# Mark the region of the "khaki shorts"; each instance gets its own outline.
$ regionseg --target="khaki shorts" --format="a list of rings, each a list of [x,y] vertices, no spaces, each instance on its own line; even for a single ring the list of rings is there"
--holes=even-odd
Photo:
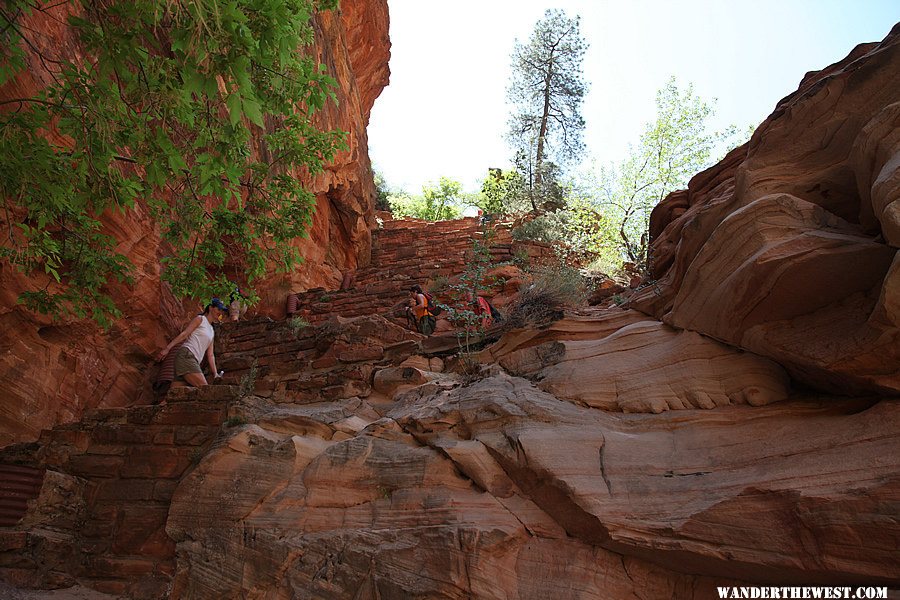
[[[182,347],[177,352],[175,359],[175,374],[176,378],[182,378],[184,374],[193,373],[202,373],[200,365],[196,359],[187,347]]]

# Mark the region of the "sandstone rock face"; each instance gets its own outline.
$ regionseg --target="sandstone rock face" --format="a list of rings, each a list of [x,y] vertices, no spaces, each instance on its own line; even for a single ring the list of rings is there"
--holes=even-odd
[[[147,402],[153,354],[182,328],[195,309],[176,301],[161,280],[159,238],[145,207],[139,205],[127,213],[104,215],[103,225],[120,243],[118,250],[128,256],[135,266],[134,288],[115,288],[113,292],[125,314],[107,335],[84,323],[54,323],[42,316],[31,314],[15,303],[19,293],[43,283],[26,279],[7,265],[0,265],[0,326],[5,334],[0,342],[0,385],[4,390],[4,401],[0,406],[0,446],[16,441],[35,439],[40,430],[58,423],[77,420],[85,409]],[[386,0],[344,0],[339,11],[321,14],[315,19],[317,55],[338,82],[337,104],[328,105],[317,117],[319,126],[348,132],[348,149],[308,185],[317,196],[316,212],[309,238],[298,242],[306,261],[302,268],[287,276],[272,276],[260,283],[262,300],[260,313],[281,314],[285,293],[293,286],[311,287],[340,281],[342,272],[369,262],[374,194],[365,130],[372,105],[387,81],[390,44],[387,35],[388,14]],[[79,49],[65,23],[72,7],[64,3],[24,16],[26,25],[51,55],[79,56]],[[30,97],[52,79],[37,57],[29,53],[27,71],[0,89],[0,99]]]
[[[896,582],[894,555],[900,532],[886,521],[880,501],[898,489],[897,405],[862,403],[828,404],[814,400],[764,407],[725,407],[716,411],[625,416],[562,402],[521,379],[501,375],[427,396],[414,395],[348,438],[334,425],[294,434],[249,424],[211,452],[177,488],[166,529],[178,545],[178,569],[173,598],[229,597],[238,594],[263,597],[371,597],[524,598],[555,596],[566,598],[674,597],[715,598],[714,583],[734,578],[771,582],[796,580]]]
[[[690,331],[678,331],[656,321],[642,321],[624,327],[609,335],[582,341],[549,342],[512,352],[500,359],[499,364],[512,373],[537,378],[540,388],[559,398],[574,401],[605,410],[658,413],[663,411],[696,408],[708,409],[731,404],[747,404],[758,406],[787,399],[789,384],[787,375],[779,365],[765,358],[742,352]]]
[[[900,29],[896,28],[882,43],[859,45],[846,59],[822,71],[807,74],[797,92],[785,98],[744,147],[734,150],[723,162],[692,180],[687,191],[671,195],[653,212],[651,261],[655,281],[632,299],[631,306],[650,313],[676,327],[696,331],[780,362],[797,380],[827,392],[877,391],[889,394],[900,392],[900,330],[897,325],[897,266],[900,165]]]
[[[719,361],[766,361],[686,331],[678,333],[633,311],[589,309],[575,313],[540,332],[513,332],[484,352],[502,363],[518,353],[558,344],[583,373],[606,368],[610,378],[630,363],[647,367],[619,382],[647,381],[647,394],[664,387],[674,399],[692,389],[720,390],[722,403],[714,409],[624,414],[618,407],[553,396],[526,379],[500,373],[464,378],[429,371],[454,363],[423,358],[417,338],[379,317],[340,319],[295,331],[288,322],[241,322],[219,338],[219,351],[237,385],[171,390],[167,406],[94,411],[80,424],[47,431],[38,443],[0,453],[0,464],[25,461],[46,470],[52,484],[34,509],[13,530],[0,530],[0,579],[22,585],[67,585],[75,581],[134,599],[248,597],[610,598],[631,597],[716,598],[716,586],[734,584],[898,584],[894,557],[900,537],[893,500],[900,486],[898,401],[797,395],[767,406],[735,405],[727,395],[730,376],[740,380],[748,366],[738,363],[727,373],[717,367]],[[644,352],[655,347],[684,359],[677,372],[656,373]],[[578,349],[606,343],[617,347],[596,363]],[[354,345],[384,349],[363,359],[343,353]],[[76,502],[59,506],[57,490],[74,489]]]
[[[731,404],[763,405],[788,398],[790,385],[788,376],[778,364],[768,359],[735,349],[693,332],[673,329],[634,310],[582,309],[542,330],[524,329],[510,331],[479,354],[479,360],[486,364],[497,363],[510,374],[534,379],[540,388],[559,398],[610,411],[645,412],[699,408],[708,409]]]

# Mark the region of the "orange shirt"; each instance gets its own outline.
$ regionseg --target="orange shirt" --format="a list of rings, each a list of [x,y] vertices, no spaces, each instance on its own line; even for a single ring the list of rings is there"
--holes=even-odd
[[[416,318],[419,319],[427,314],[428,305],[427,298],[422,294],[416,294],[416,300],[417,304],[413,308],[413,312]]]

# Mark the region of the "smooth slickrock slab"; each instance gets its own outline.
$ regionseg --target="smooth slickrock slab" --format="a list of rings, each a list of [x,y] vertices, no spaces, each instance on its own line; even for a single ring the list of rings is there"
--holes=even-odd
[[[551,590],[562,598],[656,597],[701,588],[696,598],[714,598],[713,582],[700,577],[678,575],[638,559],[626,558],[569,536],[553,515],[544,511],[504,473],[488,445],[449,436],[423,445],[419,431],[424,425],[419,414],[408,432],[393,419],[384,419],[344,441],[328,441],[316,436],[269,432],[249,425],[204,459],[175,493],[167,530],[178,541],[179,567],[172,598],[228,597],[237,594],[279,597],[308,594],[323,598],[346,598],[366,591],[362,597],[527,598],[542,597]],[[520,379],[519,390],[545,396]]]
[[[709,409],[732,404],[764,405],[787,398],[790,386],[787,374],[778,364],[768,359],[730,347],[694,332],[677,330],[632,311],[594,309],[568,316],[545,330],[514,330],[480,353],[479,358],[486,362],[495,361],[509,373],[534,378],[540,387],[558,397],[605,410],[632,412],[654,412],[699,408]]]
[[[787,398],[790,385],[787,375],[779,365],[767,359],[732,348],[690,331],[677,331],[654,320],[630,325],[598,341],[562,342],[561,355],[554,358],[555,364],[539,371],[540,387],[559,398],[577,401],[598,408],[631,412],[658,412],[696,408],[708,409],[733,404],[764,405]]]
[[[572,536],[606,548],[658,560],[670,568],[766,580],[870,580],[897,581],[892,565],[900,534],[896,523],[899,482],[900,440],[895,430],[900,418],[899,401],[847,402],[841,407],[818,401],[781,403],[767,407],[728,407],[715,411],[670,412],[665,415],[619,415],[573,406],[525,385],[521,380],[498,376],[466,388],[438,395],[423,406],[400,406],[391,414],[418,438],[437,447],[447,447],[455,439],[466,445],[479,440],[510,480]],[[465,456],[460,469],[480,474],[475,481],[497,481],[495,470]],[[510,484],[487,488],[504,495]]]

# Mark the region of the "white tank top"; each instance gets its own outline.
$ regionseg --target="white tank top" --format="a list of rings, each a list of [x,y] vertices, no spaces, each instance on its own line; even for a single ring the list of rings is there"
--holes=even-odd
[[[214,329],[208,320],[205,315],[201,315],[201,323],[191,334],[186,341],[185,345],[196,359],[198,363],[202,363],[203,358],[214,337]]]

